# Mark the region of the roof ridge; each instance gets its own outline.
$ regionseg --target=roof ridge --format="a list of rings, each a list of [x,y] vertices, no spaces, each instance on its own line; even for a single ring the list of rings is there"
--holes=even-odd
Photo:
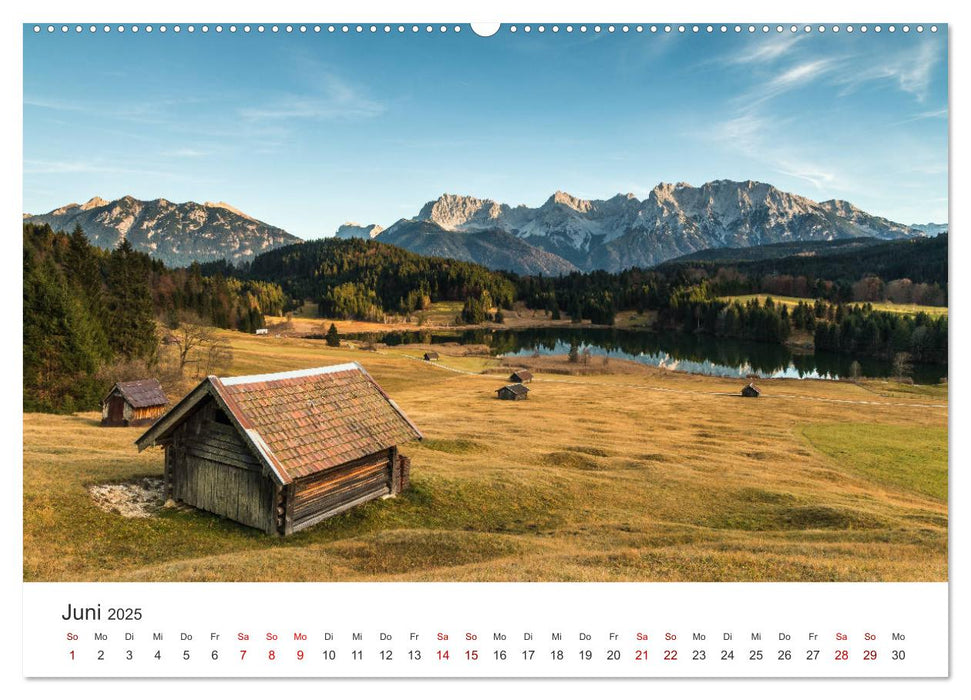
[[[347,362],[347,363],[273,373],[269,373],[221,378],[215,377],[225,386],[233,386],[252,383],[276,381],[335,373],[335,372],[355,370],[363,371],[363,367],[357,362]]]

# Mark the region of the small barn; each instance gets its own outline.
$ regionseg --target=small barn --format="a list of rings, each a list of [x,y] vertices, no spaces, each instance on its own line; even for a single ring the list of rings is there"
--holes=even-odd
[[[743,397],[754,398],[758,398],[761,394],[761,390],[753,383],[750,383],[741,389],[741,394]]]
[[[509,378],[510,382],[521,383],[527,383],[532,381],[533,377],[532,373],[528,370],[519,370],[512,373]]]
[[[496,391],[498,398],[502,400],[526,400],[529,389],[521,384],[509,384],[497,390]]]
[[[164,413],[168,400],[159,382],[155,379],[140,380],[116,383],[102,401],[102,426],[113,427],[126,427],[150,424]]]
[[[274,534],[288,535],[372,499],[396,495],[409,486],[410,460],[399,453],[399,444],[422,438],[422,434],[360,364],[356,362],[297,371],[226,378],[207,377],[135,442],[140,451],[152,446],[164,447],[164,485],[166,497]]]
[[[425,361],[435,361],[439,360],[439,353],[434,351],[425,352],[423,358]]]

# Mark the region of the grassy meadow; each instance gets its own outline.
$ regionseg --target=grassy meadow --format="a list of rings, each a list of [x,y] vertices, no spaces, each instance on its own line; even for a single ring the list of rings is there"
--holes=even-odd
[[[364,365],[424,432],[427,440],[402,448],[412,459],[412,489],[397,498],[372,502],[287,538],[271,537],[213,515],[189,509],[162,509],[157,517],[136,519],[98,509],[87,487],[162,474],[163,453],[159,448],[137,454],[133,442],[143,429],[101,429],[98,414],[24,415],[24,576],[26,580],[217,581],[405,580],[410,581],[938,581],[947,579],[947,388],[918,391],[887,382],[761,381],[762,399],[737,397],[742,382],[645,368],[625,372],[621,360],[582,376],[538,372],[527,402],[497,401],[493,392],[504,381],[495,358],[462,355],[460,348],[443,347],[440,368],[420,361],[421,348],[401,347],[369,352],[298,338],[258,337],[226,332],[235,352],[232,374],[279,371],[357,360]]]
[[[935,306],[912,304],[899,304],[888,301],[881,302],[850,302],[849,306],[861,306],[865,303],[870,303],[874,310],[902,314],[909,314],[913,315],[922,312],[934,317],[948,315],[948,306]],[[726,300],[737,301],[743,304],[749,300],[756,299],[763,303],[767,297],[771,297],[776,304],[780,303],[790,307],[797,306],[801,301],[812,305],[816,300],[812,299],[766,294],[750,294],[748,295],[727,296],[722,298]]]

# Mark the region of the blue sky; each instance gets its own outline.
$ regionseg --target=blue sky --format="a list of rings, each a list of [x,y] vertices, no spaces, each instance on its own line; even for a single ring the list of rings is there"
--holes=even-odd
[[[715,34],[508,32],[482,39],[465,27],[461,33],[378,34],[164,33],[37,34],[24,27],[24,210],[35,214],[94,196],[226,202],[306,239],[329,235],[344,221],[389,225],[446,191],[538,207],[557,188],[585,198],[606,198],[623,191],[643,197],[660,181],[701,184],[718,178],[761,180],[817,200],[844,198],[872,213],[906,223],[947,221],[947,29],[936,32]]]

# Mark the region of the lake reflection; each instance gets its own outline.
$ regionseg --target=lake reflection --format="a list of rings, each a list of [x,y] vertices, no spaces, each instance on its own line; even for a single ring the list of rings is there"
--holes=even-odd
[[[686,333],[638,331],[582,327],[558,327],[515,330],[423,331],[392,332],[370,336],[374,341],[388,344],[459,342],[463,344],[486,344],[497,355],[566,354],[575,342],[581,351],[589,348],[591,355],[625,359],[671,370],[726,377],[742,378],[752,375],[769,378],[789,378],[838,379],[849,376],[851,363],[855,360],[859,363],[862,375],[869,377],[889,377],[892,373],[891,362],[826,352],[800,353],[780,345]],[[917,383],[936,383],[947,374],[946,365],[914,365],[913,378]],[[363,340],[363,334],[346,336]]]

